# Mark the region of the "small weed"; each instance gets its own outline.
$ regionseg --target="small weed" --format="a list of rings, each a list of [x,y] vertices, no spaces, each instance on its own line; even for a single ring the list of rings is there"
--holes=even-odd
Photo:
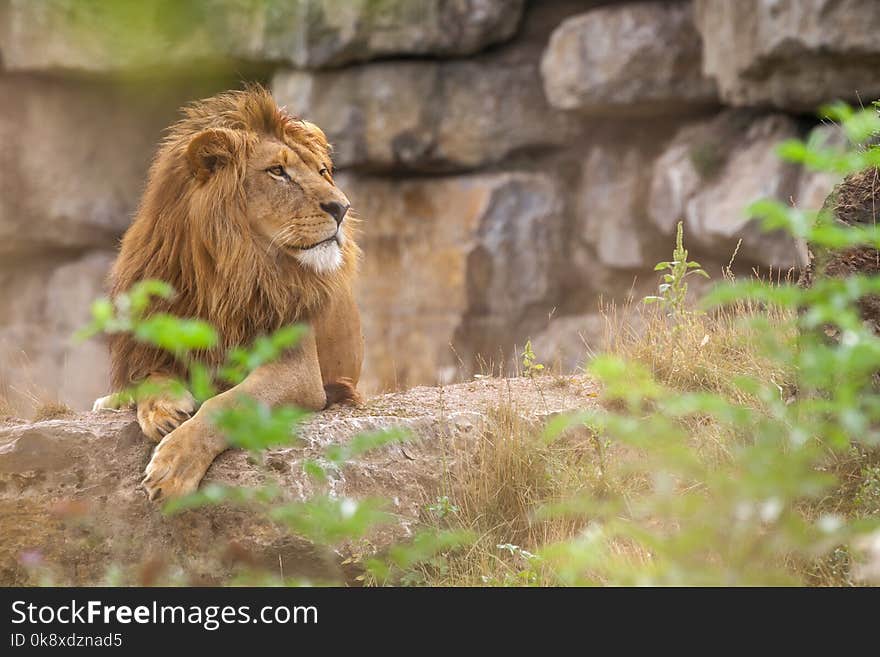
[[[522,359],[523,373],[528,377],[532,378],[544,371],[545,367],[542,363],[538,362],[537,358],[535,354],[530,340],[528,340],[521,355]]]
[[[673,254],[673,260],[660,262],[655,266],[654,271],[666,271],[658,288],[658,295],[645,297],[644,303],[660,303],[670,317],[679,318],[694,311],[686,309],[686,304],[688,287],[687,278],[694,275],[710,278],[708,274],[698,262],[688,260],[688,253],[683,244],[683,221],[678,222],[676,236],[676,244]]]

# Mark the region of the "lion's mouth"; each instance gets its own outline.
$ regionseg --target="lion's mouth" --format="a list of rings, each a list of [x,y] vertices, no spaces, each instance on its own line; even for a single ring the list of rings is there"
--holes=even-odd
[[[339,246],[339,238],[338,232],[325,239],[310,245],[304,246],[289,246],[288,248],[298,251],[307,251],[321,246],[329,243],[334,242]]]

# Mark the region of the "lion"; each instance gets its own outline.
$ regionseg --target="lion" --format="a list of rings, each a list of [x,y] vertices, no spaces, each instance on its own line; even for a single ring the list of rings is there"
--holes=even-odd
[[[283,111],[264,87],[252,85],[241,91],[225,92],[183,108],[183,117],[169,129],[154,158],[136,216],[124,236],[109,279],[113,298],[143,279],[160,279],[174,286],[174,298],[155,302],[149,310],[208,321],[218,330],[220,345],[197,358],[209,367],[216,367],[231,347],[250,344],[257,337],[298,321],[311,327],[305,339],[276,362],[258,367],[242,382],[197,406],[192,394],[172,394],[164,382],[185,375],[182,364],[168,353],[120,332],[110,337],[112,390],[119,391],[144,382],[159,384],[136,402],[137,418],[144,435],[158,443],[146,468],[142,484],[153,501],[174,498],[195,491],[212,462],[228,445],[209,419],[219,409],[233,404],[242,393],[269,405],[292,404],[315,412],[337,402],[359,403],[358,385],[363,357],[363,340],[353,288],[360,251],[354,239],[349,199],[334,183],[329,143],[320,128]],[[95,401],[96,410],[113,405],[112,395]]]

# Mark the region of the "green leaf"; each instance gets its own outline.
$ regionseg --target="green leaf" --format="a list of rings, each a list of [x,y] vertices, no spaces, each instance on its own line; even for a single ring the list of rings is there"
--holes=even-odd
[[[275,361],[287,350],[295,347],[309,330],[307,325],[300,324],[283,327],[271,335],[258,337],[249,348],[240,347],[232,350],[228,355],[226,362],[220,369],[219,374],[220,378],[234,385],[239,383],[245,379],[247,375],[263,364]]]
[[[165,299],[171,299],[175,293],[172,286],[160,280],[149,279],[137,283],[123,296],[128,302],[130,312],[133,318],[138,318],[143,315],[153,297],[157,297]]]
[[[149,343],[166,350],[175,353],[209,349],[215,346],[218,340],[216,332],[212,326],[205,321],[190,319],[181,319],[165,313],[158,313],[141,321],[135,326],[134,335],[140,341]]]
[[[301,423],[311,415],[307,411],[291,406],[281,406],[273,408],[252,398],[241,396],[234,407],[227,407],[215,412],[212,419],[216,427],[222,431],[231,445],[257,452],[270,447],[291,444],[297,441],[296,430]]]
[[[217,394],[217,390],[212,381],[211,375],[207,367],[203,364],[197,361],[190,364],[189,390],[195,399],[199,402],[203,402],[213,397]]]
[[[334,498],[327,496],[317,496],[307,501],[290,503],[277,506],[270,511],[269,516],[274,520],[284,523],[297,534],[325,545],[333,545],[345,540],[351,540],[363,537],[370,529],[380,524],[385,524],[391,520],[391,516],[382,510],[386,503],[376,499],[355,500],[350,498]]]
[[[305,459],[302,464],[303,472],[308,476],[320,482],[327,480],[327,474],[323,466],[317,461],[313,459]]]
[[[244,504],[257,503],[270,503],[279,497],[280,491],[277,486],[273,485],[252,488],[231,486],[215,483],[209,483],[204,485],[198,490],[184,497],[170,500],[163,505],[163,513],[167,515],[173,515],[187,510],[226,503]]]

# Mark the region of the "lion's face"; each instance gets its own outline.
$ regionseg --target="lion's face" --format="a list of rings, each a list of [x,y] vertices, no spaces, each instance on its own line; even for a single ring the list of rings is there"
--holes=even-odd
[[[321,274],[334,272],[343,264],[343,244],[347,240],[345,219],[350,206],[348,199],[334,184],[331,174],[331,162],[323,133],[313,124],[299,122],[299,128],[312,138],[301,144],[294,139],[284,140],[269,135],[257,137],[226,129],[209,129],[194,137],[188,148],[188,159],[198,179],[207,180],[217,175],[222,167],[243,167],[239,169],[246,215],[251,229],[267,251],[292,260],[304,269]]]
[[[305,148],[299,148],[266,138],[255,147],[248,163],[244,184],[247,204],[247,213],[254,229],[267,243],[270,248],[277,248],[290,255],[300,264],[319,273],[337,270],[342,261],[342,246],[346,238],[344,222],[350,204],[346,196],[334,185],[331,174],[329,157]]]

